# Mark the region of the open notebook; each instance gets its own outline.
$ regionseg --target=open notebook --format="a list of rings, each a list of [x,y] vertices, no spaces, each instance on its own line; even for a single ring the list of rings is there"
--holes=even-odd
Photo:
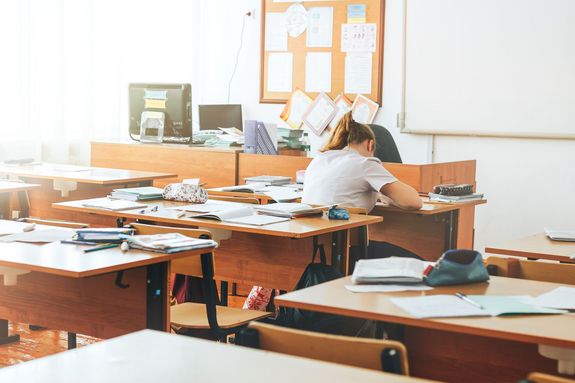
[[[257,207],[258,213],[261,214],[280,217],[293,218],[318,215],[322,215],[324,210],[330,206],[313,207],[309,205],[301,203],[273,203],[275,204],[261,205]]]
[[[468,317],[477,316],[493,316],[527,314],[561,314],[567,311],[541,307],[529,303],[529,297],[517,296],[470,295],[466,297],[474,303],[471,303],[454,295],[430,295],[426,296],[403,298],[393,298],[389,300],[393,303],[416,318]]]
[[[222,210],[198,214],[191,217],[192,218],[200,218],[211,219],[225,222],[259,226],[281,222],[290,220],[289,218],[260,215],[256,215],[252,207],[235,207]]]

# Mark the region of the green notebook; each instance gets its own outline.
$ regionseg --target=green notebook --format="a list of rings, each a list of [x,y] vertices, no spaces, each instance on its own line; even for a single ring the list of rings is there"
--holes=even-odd
[[[467,297],[471,300],[481,305],[486,312],[493,316],[527,314],[559,314],[564,313],[567,311],[541,307],[529,304],[524,301],[526,298],[522,296],[504,296],[482,295],[468,295]]]

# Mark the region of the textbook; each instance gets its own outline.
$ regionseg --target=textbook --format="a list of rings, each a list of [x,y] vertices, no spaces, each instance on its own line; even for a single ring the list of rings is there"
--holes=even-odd
[[[290,218],[274,217],[262,217],[255,215],[252,207],[245,207],[236,207],[223,210],[200,214],[195,215],[189,218],[199,218],[212,219],[224,222],[235,223],[259,226],[286,221]]]
[[[318,215],[322,215],[324,210],[330,206],[313,207],[309,205],[301,203],[274,203],[276,204],[260,205],[256,207],[258,214],[268,215],[280,217],[291,218],[295,218]]]
[[[412,258],[394,257],[386,258],[363,260],[358,260],[352,275],[352,284],[388,284],[404,283],[415,284],[423,282],[423,274],[425,270],[431,263]]]
[[[545,233],[549,239],[556,241],[558,241],[575,242],[575,230],[558,229],[554,229],[544,228]]]
[[[262,183],[268,186],[273,186],[271,185],[277,186],[286,185],[291,183],[291,177],[285,176],[278,176],[263,175],[259,176],[249,177],[243,178],[246,184]]]
[[[118,243],[122,242],[125,238],[130,236],[134,233],[134,229],[130,228],[86,228],[82,229],[77,229],[75,238],[77,241],[105,243]]]
[[[179,233],[163,233],[165,234],[143,235],[136,235],[128,238],[128,242],[131,248],[139,249],[163,253],[173,253],[186,251],[205,248],[217,246],[217,244],[214,240],[208,239],[202,239],[189,237]]]
[[[110,197],[116,199],[121,199],[133,201],[159,199],[161,200],[164,189],[155,187],[138,187],[134,188],[115,189],[111,192]]]
[[[474,193],[466,195],[456,196],[452,196],[436,194],[432,192],[428,193],[430,202],[445,202],[449,203],[456,202],[464,202],[476,200],[482,200],[485,194],[481,193]]]

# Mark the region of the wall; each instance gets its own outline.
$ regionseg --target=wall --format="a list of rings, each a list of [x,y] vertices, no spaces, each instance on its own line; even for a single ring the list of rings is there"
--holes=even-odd
[[[401,134],[396,126],[396,115],[401,110],[403,69],[402,53],[403,41],[403,0],[387,0],[385,40],[383,106],[376,118],[376,122],[389,128],[395,138],[405,162],[418,163],[477,159],[477,179],[480,191],[486,194],[489,203],[476,208],[476,248],[482,250],[487,245],[541,231],[544,226],[574,226],[575,206],[571,200],[575,194],[575,172],[569,169],[571,164],[575,162],[575,142],[555,140],[430,136]],[[238,46],[243,11],[250,8],[260,9],[260,0],[229,1],[211,0],[203,3],[202,14],[203,46],[200,69],[204,75],[198,103],[225,102],[227,95],[227,81],[233,68],[235,51]],[[246,117],[277,121],[282,105],[259,105],[259,85],[260,13],[257,11],[256,20],[248,19],[244,30],[244,43],[240,56],[236,77],[232,85],[231,102],[243,103]],[[320,140],[315,140],[314,145],[318,147]],[[224,6],[227,12],[220,12]]]

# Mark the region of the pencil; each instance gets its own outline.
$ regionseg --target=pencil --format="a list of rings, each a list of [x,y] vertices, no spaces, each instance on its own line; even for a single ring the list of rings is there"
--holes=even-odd
[[[110,248],[118,247],[120,245],[116,243],[114,245],[114,243],[112,244],[107,244],[99,246],[86,249],[83,250],[85,254],[86,253],[93,252],[95,251],[102,250]]]

